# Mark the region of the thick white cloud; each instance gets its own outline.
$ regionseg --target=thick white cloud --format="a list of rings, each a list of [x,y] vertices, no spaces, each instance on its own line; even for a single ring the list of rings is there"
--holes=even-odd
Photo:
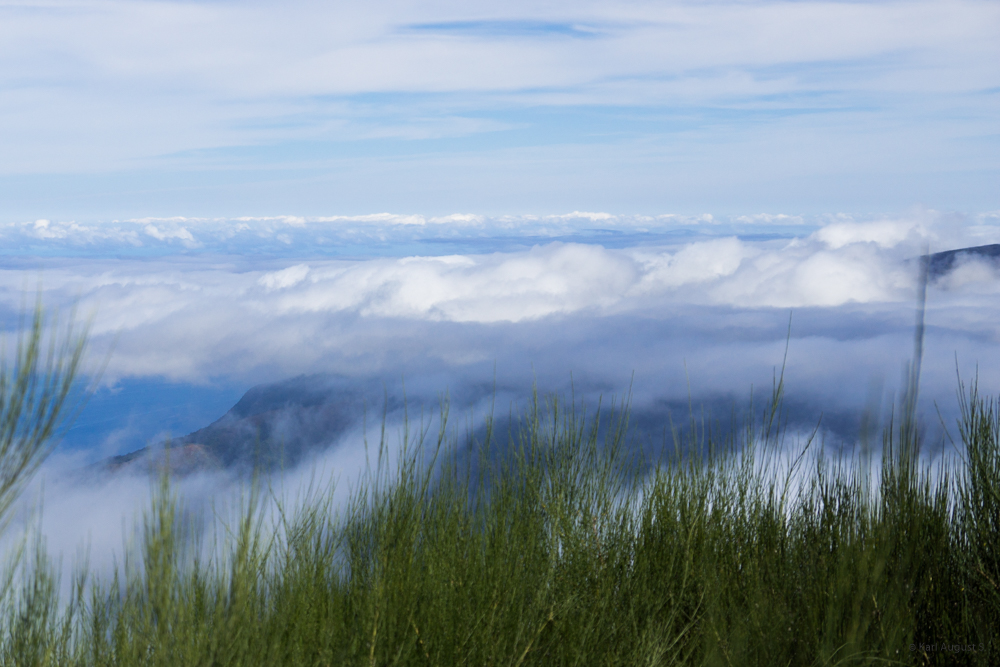
[[[929,213],[865,222],[838,216],[814,227],[782,218],[735,222],[716,219],[634,218],[579,212],[565,216],[504,218],[464,215],[445,222],[417,216],[245,219],[241,220],[147,219],[102,225],[38,221],[0,228],[20,256],[9,257],[0,269],[0,295],[9,328],[28,291],[41,280],[45,303],[93,315],[94,362],[115,341],[103,381],[112,385],[123,378],[156,378],[195,383],[222,381],[246,386],[312,372],[335,372],[357,377],[409,378],[426,384],[426,396],[496,380],[516,394],[536,379],[553,388],[565,387],[571,376],[594,393],[623,391],[635,370],[634,389],[640,402],[684,398],[689,375],[699,396],[739,396],[768,377],[783,355],[789,312],[794,310],[789,370],[802,401],[831,410],[854,410],[873,376],[893,386],[911,350],[917,255],[923,252],[1000,241],[995,215],[972,216],[959,225],[952,217]],[[992,265],[972,259],[930,287],[926,373],[936,398],[951,401],[955,353],[967,374],[975,363],[1000,362],[993,348],[1000,327],[994,303],[999,288]],[[372,238],[388,239],[390,251],[412,251],[424,241],[444,238],[488,251],[344,259],[314,254],[323,238],[369,244]],[[620,232],[647,245],[601,246],[605,232]],[[766,238],[779,229],[800,231],[800,237]],[[698,222],[703,233],[683,242],[691,222]],[[581,235],[588,243],[552,240]],[[605,231],[583,234],[593,224]]]
[[[821,336],[822,312],[840,312],[852,323],[847,337],[871,338],[910,327],[916,265],[909,261],[931,244],[938,249],[996,240],[996,228],[987,215],[957,227],[949,217],[924,213],[905,218],[864,223],[838,218],[798,237],[756,241],[726,235],[727,225],[708,225],[722,236],[668,243],[674,221],[575,213],[567,218],[507,219],[461,216],[458,222],[440,226],[419,216],[312,219],[247,219],[239,221],[149,220],[104,225],[36,223],[7,227],[14,243],[48,243],[56,257],[17,261],[0,272],[0,297],[11,313],[23,300],[25,286],[41,278],[48,304],[77,304],[82,314],[96,313],[93,330],[96,348],[117,340],[105,380],[153,376],[194,383],[217,377],[256,383],[319,370],[361,374],[418,368],[424,371],[508,359],[546,366],[555,374],[586,373],[594,367],[626,374],[651,362],[638,349],[662,343],[647,337],[668,335],[682,355],[702,355],[694,341],[708,332],[715,345],[730,345],[718,331],[766,330],[772,365],[789,309],[805,311],[803,326]],[[481,253],[344,259],[309,256],[317,238],[350,236],[367,228],[373,235],[390,237],[416,230],[465,242],[491,238],[485,247],[538,243],[528,249]],[[991,268],[975,262],[960,267],[931,290],[931,310],[992,299]],[[595,243],[545,242],[580,230],[596,220],[605,228],[655,239],[656,245],[611,248]],[[244,254],[255,242],[287,247],[279,257],[221,254],[229,243]],[[729,384],[728,391],[742,389],[758,359]],[[881,311],[889,319],[867,331],[864,320]],[[932,325],[963,332],[962,318]],[[677,353],[655,362],[681,368]],[[153,254],[110,259],[118,250]],[[982,311],[968,323],[981,331]],[[141,234],[154,226],[160,237]],[[761,222],[741,228],[752,233]],[[905,348],[890,363],[901,363]]]
[[[495,406],[500,417],[523,406],[532,381],[546,391],[572,392],[590,406],[631,389],[637,422],[654,445],[668,413],[683,422],[689,403],[709,406],[721,420],[748,403],[751,387],[760,406],[789,345],[786,378],[793,429],[807,429],[821,418],[831,442],[851,431],[874,383],[882,407],[890,405],[912,348],[916,265],[911,260],[929,245],[935,250],[998,241],[996,215],[973,216],[961,223],[932,212],[865,222],[837,215],[816,226],[790,216],[749,216],[736,222],[719,219],[636,218],[577,212],[564,216],[495,219],[476,215],[454,216],[446,222],[418,216],[244,219],[240,220],[148,219],[100,225],[38,221],[0,228],[19,255],[6,258],[0,270],[0,300],[8,324],[40,272],[48,305],[78,303],[83,315],[94,313],[94,350],[117,340],[104,380],[157,377],[196,383],[222,378],[248,386],[305,373],[334,372],[362,380],[384,379],[389,392],[399,396],[404,379],[414,412],[430,413],[442,391],[450,394],[460,429]],[[981,367],[984,392],[1000,392],[1000,380],[991,371],[1000,365],[1000,280],[993,265],[972,258],[929,287],[923,389],[928,415],[936,402],[949,425],[954,415],[955,359],[966,378]],[[90,539],[92,566],[104,572],[122,551],[122,519],[144,505],[150,491],[146,480],[126,476],[102,484],[52,484],[62,473],[119,447],[110,441],[99,452],[63,453],[44,472],[46,495],[42,529],[68,569],[76,548]],[[318,238],[373,234],[408,242],[425,234],[468,242],[486,238],[483,252],[341,259],[312,253]],[[364,469],[363,432],[358,426],[321,459],[286,478],[290,493],[315,470],[336,471],[347,482]],[[201,507],[234,491],[225,478],[211,476],[186,479],[181,489],[189,504]],[[596,225],[656,243],[618,247],[559,241]],[[703,234],[682,242],[667,232],[700,223]],[[287,247],[283,254],[249,254],[255,244],[270,249],[273,241]],[[780,229],[802,232],[798,237],[767,237]],[[392,439],[401,416],[391,413]]]

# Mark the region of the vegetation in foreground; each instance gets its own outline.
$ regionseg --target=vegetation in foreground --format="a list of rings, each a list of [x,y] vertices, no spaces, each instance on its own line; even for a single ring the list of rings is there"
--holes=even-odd
[[[436,462],[421,459],[428,448],[411,442],[399,462],[389,465],[384,436],[378,461],[345,507],[334,508],[330,489],[313,493],[302,503],[268,516],[258,485],[214,557],[201,556],[165,475],[147,513],[136,559],[125,563],[111,580],[94,581],[81,574],[70,600],[58,601],[58,584],[42,551],[23,561],[24,576],[3,595],[0,663],[16,665],[660,665],[997,664],[1000,652],[995,633],[1000,624],[1000,405],[972,388],[963,394],[964,464],[932,472],[917,455],[913,425],[891,426],[883,433],[883,457],[873,470],[864,458],[838,462],[818,457],[783,458],[777,404],[765,413],[764,423],[720,444],[706,436],[684,448],[699,452],[651,465],[632,455],[626,412],[618,411],[599,429],[599,420],[536,404],[519,423],[519,436],[511,443],[481,443],[478,457],[462,457],[439,436]]]
[[[443,427],[436,443],[404,437],[402,457],[389,457],[384,428],[375,468],[359,482],[349,504],[337,506],[331,488],[314,490],[295,506],[269,499],[259,481],[214,550],[207,550],[163,477],[145,519],[136,550],[108,580],[79,574],[66,600],[42,546],[20,552],[0,577],[0,664],[7,665],[668,665],[998,664],[1000,658],[1000,402],[962,388],[961,464],[931,468],[919,457],[911,401],[899,423],[885,428],[876,465],[865,457],[831,460],[804,450],[791,460],[780,428],[780,382],[762,420],[719,442],[695,428],[669,461],[643,461],[628,429],[627,410],[612,411],[605,421],[536,402],[518,423],[512,441],[473,443],[473,456],[449,442]],[[0,517],[43,457],[79,363],[84,339],[71,333],[45,357],[39,310],[31,333],[19,347],[14,370],[0,369]]]

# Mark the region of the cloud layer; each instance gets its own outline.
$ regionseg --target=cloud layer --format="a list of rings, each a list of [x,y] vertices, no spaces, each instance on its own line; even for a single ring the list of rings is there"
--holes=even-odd
[[[743,392],[781,361],[789,314],[793,311],[791,358],[807,378],[804,390],[822,395],[846,392],[839,403],[854,404],[872,375],[894,378],[909,354],[915,289],[915,257],[923,252],[1000,241],[993,215],[963,218],[926,212],[907,217],[863,221],[842,217],[808,225],[802,220],[655,220],[590,214],[514,220],[467,216],[441,221],[414,216],[370,216],[362,219],[142,220],[104,225],[33,223],[5,228],[13,243],[37,243],[54,255],[46,259],[11,257],[0,275],[0,294],[11,323],[27,288],[41,276],[47,302],[97,314],[92,329],[96,350],[116,341],[104,382],[148,377],[190,383],[255,384],[312,372],[335,372],[359,377],[421,375],[439,378],[439,391],[466,381],[489,381],[495,364],[501,380],[526,386],[537,372],[555,386],[565,386],[571,373],[597,387],[622,389],[633,370],[650,401],[659,382],[661,396],[685,394],[684,363],[705,393]],[[935,350],[945,379],[957,350],[969,364],[993,354],[976,341],[993,338],[990,303],[995,287],[991,266],[974,262],[963,265],[931,287],[928,308],[929,335],[947,347]],[[382,237],[374,257],[351,259],[317,253],[317,240],[353,237]],[[480,252],[402,254],[443,239]],[[644,243],[620,247],[600,242],[607,238]],[[132,255],[112,260],[110,247]],[[260,256],[246,252],[256,241]]]
[[[753,216],[738,218],[640,218],[596,213],[514,218],[373,215],[354,218],[144,219],[102,224],[33,221],[0,227],[8,252],[0,268],[0,313],[9,332],[26,295],[41,280],[46,304],[93,315],[94,363],[115,342],[103,379],[108,394],[152,387],[146,409],[180,411],[187,397],[222,412],[248,387],[304,374],[335,373],[345,385],[396,401],[389,415],[391,439],[403,418],[399,403],[405,391],[412,417],[433,415],[443,394],[453,402],[453,425],[470,429],[491,409],[501,418],[524,408],[532,385],[593,405],[630,394],[637,427],[647,443],[662,443],[664,427],[687,420],[691,407],[719,420],[764,400],[784,359],[788,414],[794,432],[809,432],[817,423],[829,447],[852,444],[865,405],[884,413],[898,396],[902,370],[912,355],[916,266],[912,259],[926,251],[1000,242],[996,215],[956,216],[925,211],[892,218]],[[955,363],[967,379],[980,369],[983,392],[1000,393],[998,338],[1000,282],[995,265],[969,258],[929,287],[922,398],[926,415],[935,415],[935,404],[949,426],[955,417]],[[63,475],[103,456],[137,449],[168,428],[139,431],[124,417],[84,451],[63,450],[44,473],[46,496],[42,527],[53,550],[69,557],[89,537],[93,567],[104,571],[122,551],[122,514],[130,515],[148,499],[148,481],[132,477],[73,485]],[[316,469],[351,479],[363,469],[365,424],[355,422],[321,461],[289,474],[290,493]],[[206,507],[233,491],[228,479],[210,476],[185,480],[182,491],[192,505]],[[175,382],[157,405],[155,383]],[[931,445],[941,445],[930,418]]]

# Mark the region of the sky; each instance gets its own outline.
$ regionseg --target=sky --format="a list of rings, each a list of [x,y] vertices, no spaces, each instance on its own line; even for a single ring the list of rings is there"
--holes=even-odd
[[[53,1],[0,2],[0,324],[10,337],[37,288],[50,311],[90,322],[89,378],[99,378],[97,390],[24,500],[27,508],[44,496],[43,529],[55,551],[69,553],[90,539],[97,563],[109,563],[122,537],[122,517],[139,508],[150,490],[143,479],[70,482],[67,471],[205,426],[228,410],[249,388],[306,374],[331,373],[402,396],[429,415],[446,395],[459,426],[491,410],[520,411],[534,386],[589,404],[629,395],[646,437],[706,406],[716,414],[760,404],[784,364],[791,430],[806,437],[813,428],[831,448],[854,444],[865,408],[884,416],[898,400],[902,374],[913,353],[918,255],[1000,241],[1000,5],[994,2],[490,2]],[[937,418],[953,431],[958,375],[1000,393],[996,267],[973,258],[928,287],[921,407],[937,453],[948,445]],[[363,466],[364,424],[359,423],[312,466],[350,476]],[[229,491],[230,483],[204,476],[184,483],[196,498]]]
[[[0,3],[0,220],[109,220],[139,217],[409,214],[551,215],[580,210],[630,215],[894,213],[916,206],[970,212],[996,210],[1000,172],[1000,7],[993,1],[765,2],[408,2],[397,0],[350,2],[44,0]]]

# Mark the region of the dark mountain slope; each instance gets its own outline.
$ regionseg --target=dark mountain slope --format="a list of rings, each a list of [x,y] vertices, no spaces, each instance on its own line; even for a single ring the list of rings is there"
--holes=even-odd
[[[967,259],[978,258],[990,261],[1000,266],[1000,243],[980,246],[970,247],[934,253],[929,256],[928,275],[933,280],[944,276],[956,268],[963,261]]]
[[[334,375],[310,375],[251,388],[232,409],[215,422],[169,443],[170,467],[180,472],[209,468],[251,468],[257,465],[267,470],[294,465],[309,452],[331,445],[346,432],[359,424],[366,414],[374,408],[380,412],[385,402],[384,394],[380,397],[381,382],[367,382]],[[160,452],[162,447],[147,447],[135,452],[109,459],[102,466],[110,471],[151,465],[154,452]]]

